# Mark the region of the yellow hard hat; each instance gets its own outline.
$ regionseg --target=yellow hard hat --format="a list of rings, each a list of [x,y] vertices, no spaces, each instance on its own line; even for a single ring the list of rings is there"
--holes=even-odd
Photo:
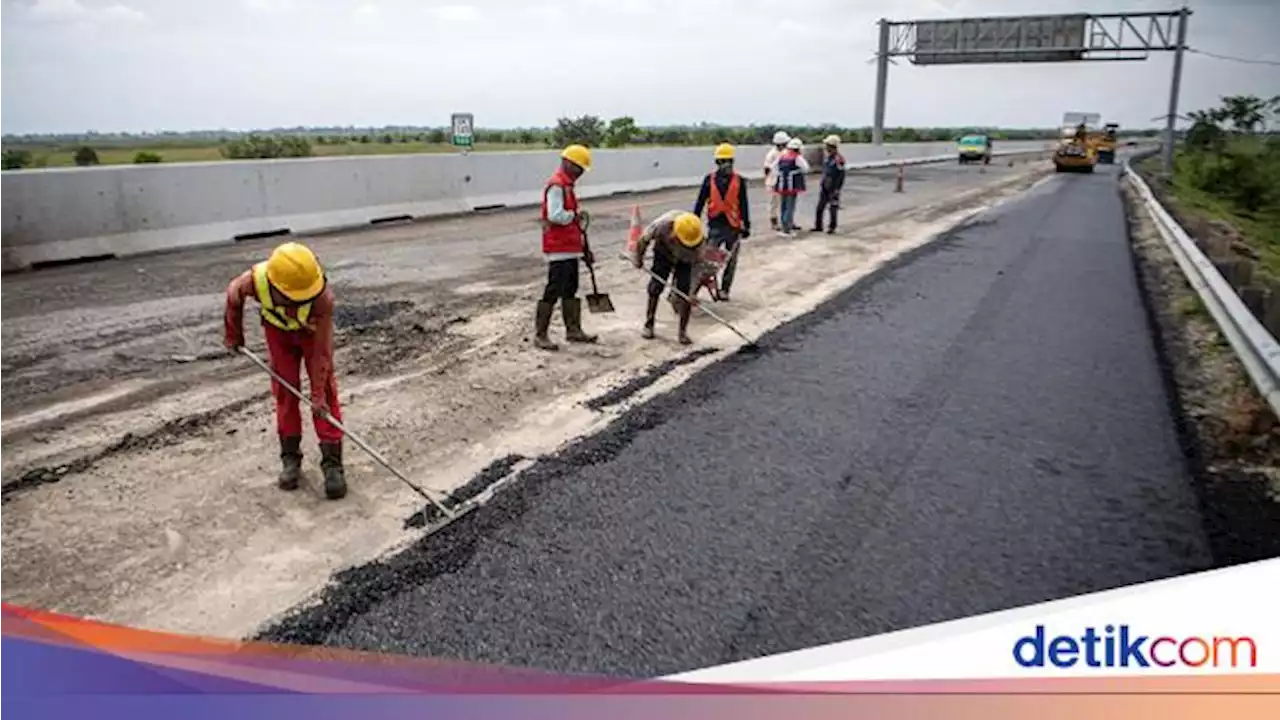
[[[735,156],[735,150],[734,146],[728,143],[722,143],[717,145],[714,151],[714,159],[719,160],[732,160]]]
[[[839,146],[841,142],[841,139],[838,135],[832,134],[827,136],[824,140],[824,144],[830,146]]]
[[[703,236],[703,226],[699,217],[689,212],[684,212],[676,217],[673,224],[674,233],[681,244],[687,247],[694,247],[701,243]]]
[[[565,147],[561,154],[561,157],[579,166],[585,171],[590,170],[592,165],[592,159],[590,150],[584,146],[579,144],[575,144]]]
[[[322,269],[317,259],[311,250],[303,244],[295,242],[287,242],[275,248],[267,262],[266,272],[268,281],[285,296],[294,302],[305,302],[317,297],[324,288],[325,281]]]

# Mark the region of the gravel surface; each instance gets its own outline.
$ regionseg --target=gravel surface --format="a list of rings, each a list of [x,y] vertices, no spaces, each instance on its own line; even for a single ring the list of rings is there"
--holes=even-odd
[[[346,572],[321,606],[302,611],[264,634],[271,639],[539,667],[562,671],[641,676],[666,674],[1202,570],[1213,565],[1197,502],[1177,439],[1130,258],[1115,172],[1056,178],[846,293],[815,313],[764,338],[765,354],[732,358],[703,372],[676,392],[634,410],[604,433],[538,462],[518,483],[469,519],[389,560]]]

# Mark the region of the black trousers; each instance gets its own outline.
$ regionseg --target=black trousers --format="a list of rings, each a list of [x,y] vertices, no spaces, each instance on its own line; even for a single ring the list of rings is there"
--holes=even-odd
[[[577,295],[579,284],[579,262],[577,258],[552,261],[548,265],[548,279],[541,302],[554,304],[557,299],[572,299]]]
[[[729,226],[711,226],[709,233],[709,241],[712,247],[721,248],[731,254],[723,270],[719,283],[720,292],[728,293],[732,285],[736,272],[738,256],[734,251],[737,247],[740,240],[740,233]]]
[[[660,297],[668,279],[674,272],[676,288],[683,292],[687,295],[691,293],[693,268],[692,262],[678,262],[669,255],[655,247],[652,265],[652,272],[663,279],[661,283],[655,278],[651,278],[648,285],[648,294],[652,297]]]
[[[840,191],[829,192],[825,190],[820,190],[814,226],[815,229],[822,229],[824,211],[829,209],[829,221],[827,228],[832,230],[836,228],[838,219],[839,199]]]

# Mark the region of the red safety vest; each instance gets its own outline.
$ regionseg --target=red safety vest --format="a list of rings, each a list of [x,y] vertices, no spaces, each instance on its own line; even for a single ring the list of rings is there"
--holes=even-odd
[[[543,227],[542,250],[544,254],[561,253],[580,253],[584,250],[583,235],[576,221],[566,225],[551,224],[548,220],[547,193],[552,186],[559,186],[564,190],[564,209],[575,212],[579,209],[574,188],[574,182],[561,167],[548,179],[544,188],[541,209],[541,218]]]
[[[715,172],[708,177],[710,192],[707,213],[708,220],[723,214],[733,229],[738,230],[742,229],[741,209],[739,204],[740,198],[740,176],[734,173],[731,179],[726,193],[727,197],[721,194],[715,179]]]

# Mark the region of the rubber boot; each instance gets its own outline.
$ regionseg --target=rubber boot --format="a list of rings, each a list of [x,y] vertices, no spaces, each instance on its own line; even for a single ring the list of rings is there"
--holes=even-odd
[[[586,334],[582,329],[581,323],[582,315],[582,301],[578,298],[566,298],[562,300],[562,313],[566,331],[566,341],[576,343],[596,343],[599,336]]]
[[[646,318],[642,333],[643,339],[653,339],[655,335],[654,327],[657,308],[660,298],[650,294],[647,298]]]
[[[534,346],[540,349],[552,351],[558,350],[559,346],[548,338],[548,333],[552,314],[554,310],[554,302],[541,302],[537,304]]]
[[[281,490],[290,491],[296,490],[299,486],[301,471],[302,456],[301,451],[301,436],[287,436],[281,435],[280,439],[282,470],[278,478],[278,486]]]
[[[678,308],[679,316],[678,342],[682,345],[687,345],[692,344],[692,340],[688,337],[687,330],[691,312],[691,307],[689,303],[680,299]]]
[[[322,443],[320,447],[322,456],[321,467],[324,478],[324,488],[326,497],[331,500],[337,500],[342,498],[346,495],[347,489],[342,462],[342,443]]]

